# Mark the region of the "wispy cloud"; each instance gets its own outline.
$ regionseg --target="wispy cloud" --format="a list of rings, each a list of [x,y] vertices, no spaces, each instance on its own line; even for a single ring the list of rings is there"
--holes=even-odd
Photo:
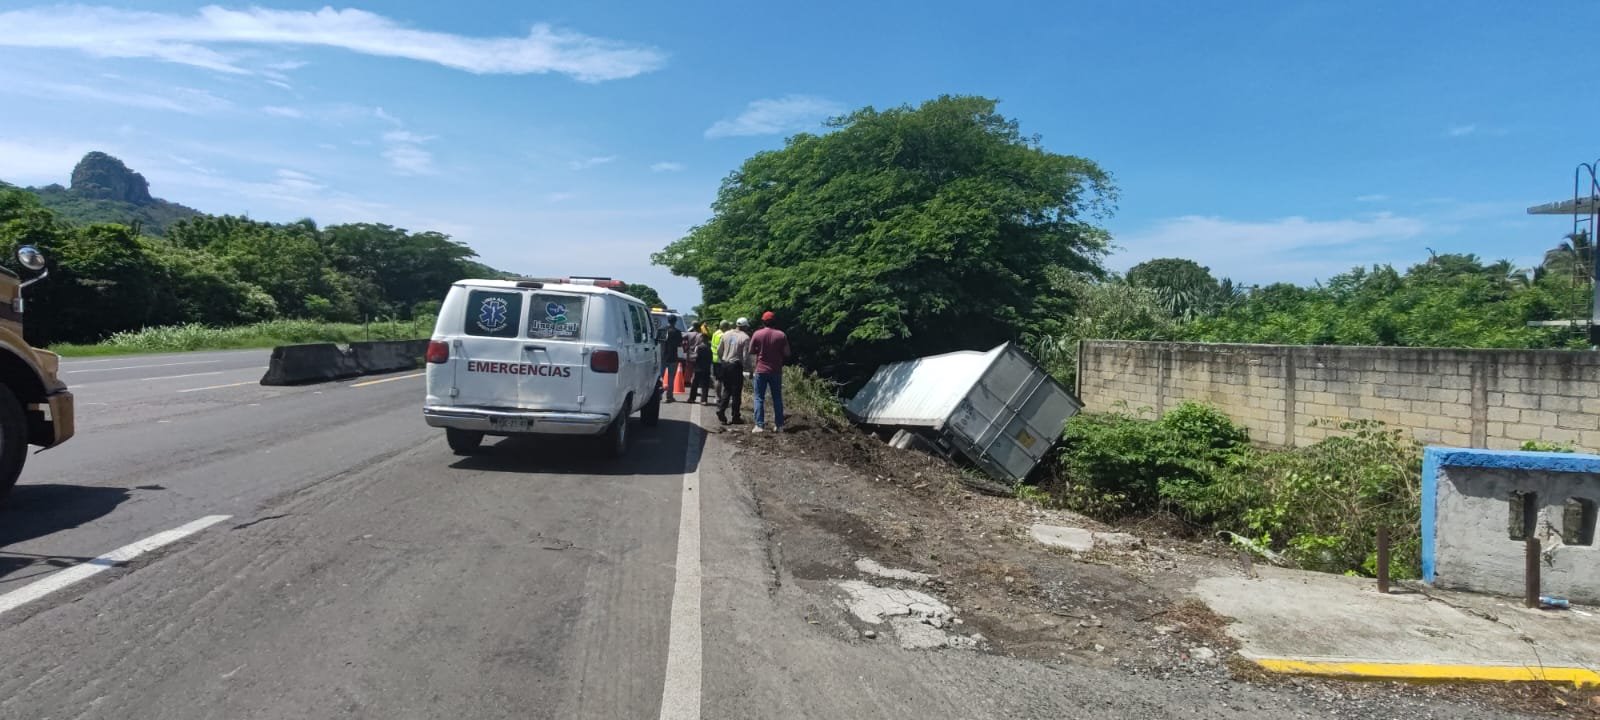
[[[1327,277],[1355,266],[1385,261],[1398,256],[1411,256],[1415,248],[1405,242],[1418,239],[1431,225],[1421,218],[1379,213],[1354,218],[1317,220],[1296,216],[1260,221],[1241,221],[1212,216],[1184,216],[1160,221],[1140,231],[1121,236],[1116,240],[1123,249],[1116,254],[1116,265],[1126,267],[1145,260],[1162,257],[1187,257],[1211,268],[1215,274],[1248,282],[1305,281]]]
[[[323,190],[327,187],[311,175],[290,169],[278,169],[275,174],[275,179],[272,184],[292,196],[299,196]]]
[[[578,194],[571,192],[553,192],[545,195],[544,198],[547,202],[554,203],[559,203],[568,201],[576,198]]]
[[[384,16],[362,10],[325,8],[315,11],[278,10],[255,7],[239,10],[208,6],[193,14],[132,11],[109,7],[57,6],[0,12],[0,46],[74,49],[99,57],[148,58],[237,74],[257,74],[242,55],[229,53],[240,44],[334,47],[368,55],[404,58],[481,74],[561,73],[587,83],[624,78],[655,70],[665,62],[665,55],[654,48],[615,41],[537,23],[524,37],[474,37],[411,28]]]
[[[385,132],[382,137],[384,141],[394,143],[399,143],[420,144],[434,139],[436,136],[428,136],[422,135],[406,130],[401,129]]]
[[[384,132],[382,139],[385,147],[381,155],[388,161],[395,172],[402,175],[429,175],[435,172],[432,153],[423,148],[423,144],[435,138],[422,135],[401,129]]]
[[[279,117],[295,119],[300,119],[306,117],[304,112],[295,108],[280,106],[265,106],[261,108],[263,113],[274,116]]]
[[[649,169],[653,172],[677,172],[685,169],[685,164],[678,162],[658,162],[651,165]]]
[[[1389,200],[1390,196],[1383,194],[1367,194],[1354,197],[1355,202],[1371,203],[1376,202],[1383,202]]]
[[[609,156],[599,156],[586,158],[569,162],[569,167],[575,170],[584,170],[595,167],[599,165],[610,163],[616,160],[616,156],[613,155]]]
[[[31,138],[25,140],[0,138],[0,180],[23,185],[67,182],[72,169],[85,153],[91,150],[107,147],[102,143],[87,141],[58,141],[45,139]]]
[[[372,111],[374,117],[398,127],[402,125],[401,121],[392,115],[388,113],[381,107],[375,107]]]
[[[1478,132],[1479,128],[1476,124],[1452,125],[1446,128],[1445,133],[1448,137],[1456,138],[1469,136]]]
[[[267,69],[282,72],[287,72],[299,69],[306,66],[308,62],[297,60],[282,61],[269,63],[264,66]]]
[[[231,108],[232,104],[224,99],[205,91],[191,88],[177,87],[155,92],[124,88],[114,89],[68,82],[45,82],[7,77],[0,84],[0,93],[11,93],[43,99],[91,102],[196,115],[207,114]]]
[[[780,98],[755,100],[748,104],[744,111],[735,118],[717,121],[705,131],[706,138],[715,138],[779,134],[811,128],[828,117],[841,114],[845,110],[841,104],[824,98],[806,95],[789,95]]]
[[[396,216],[396,209],[382,204],[361,199],[331,187],[320,178],[305,172],[288,168],[276,168],[264,179],[151,167],[141,171],[152,177],[152,182],[177,193],[192,194],[197,190],[213,196],[213,203],[222,203],[223,207],[207,207],[214,212],[240,212],[251,214],[266,207],[268,216],[282,219],[313,217],[324,223],[370,220],[377,217],[390,218]],[[226,207],[234,202],[244,204]]]
[[[173,154],[167,155],[171,160],[188,169],[198,173],[209,175],[213,175],[217,174],[215,170],[208,166],[203,164],[197,160],[183,155]]]

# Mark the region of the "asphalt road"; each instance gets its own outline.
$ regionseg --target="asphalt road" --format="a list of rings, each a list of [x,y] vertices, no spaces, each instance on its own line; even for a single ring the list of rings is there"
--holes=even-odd
[[[63,370],[79,396],[79,437],[31,459],[0,520],[0,718],[259,718],[1324,717],[1332,714],[1247,684],[1159,686],[1106,669],[1062,669],[975,652],[926,652],[838,637],[813,620],[832,601],[777,586],[762,520],[731,465],[729,445],[697,429],[695,408],[670,404],[657,428],[634,427],[634,451],[613,462],[581,442],[500,441],[479,457],[457,458],[420,418],[422,379],[415,372],[298,388],[259,387],[265,351],[67,361]]]

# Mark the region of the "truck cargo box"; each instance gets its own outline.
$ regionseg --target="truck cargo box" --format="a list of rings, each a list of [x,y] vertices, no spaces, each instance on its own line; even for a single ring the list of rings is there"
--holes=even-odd
[[[1008,342],[986,352],[960,351],[886,365],[878,369],[866,386],[851,399],[845,409],[853,421],[864,425],[915,429],[948,451],[957,451],[997,479],[1015,482],[1025,478],[1059,438],[1068,419],[1081,410],[1082,404],[1024,353]]]

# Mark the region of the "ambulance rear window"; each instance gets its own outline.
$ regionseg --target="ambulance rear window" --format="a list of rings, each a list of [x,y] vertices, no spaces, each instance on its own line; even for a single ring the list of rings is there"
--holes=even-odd
[[[531,304],[529,315],[528,337],[533,339],[552,340],[577,340],[581,338],[585,298],[577,296],[556,295],[535,293],[530,296]]]
[[[469,293],[464,322],[464,332],[469,335],[486,337],[513,338],[517,336],[517,328],[520,321],[523,297],[520,292],[506,292],[482,290],[473,290]]]

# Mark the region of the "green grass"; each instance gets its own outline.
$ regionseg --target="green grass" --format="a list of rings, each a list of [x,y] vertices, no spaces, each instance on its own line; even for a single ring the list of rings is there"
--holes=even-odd
[[[431,320],[414,321],[379,321],[366,326],[352,323],[329,323],[307,320],[275,320],[249,325],[221,328],[195,324],[149,328],[138,331],[116,333],[100,343],[89,345],[57,344],[47,349],[66,357],[74,357],[209,350],[264,348],[280,345],[323,342],[344,343],[367,340],[395,340],[425,338],[431,333]]]
[[[784,369],[784,398],[787,405],[813,416],[824,426],[836,430],[849,425],[838,393],[839,385],[797,366],[789,366]]]

